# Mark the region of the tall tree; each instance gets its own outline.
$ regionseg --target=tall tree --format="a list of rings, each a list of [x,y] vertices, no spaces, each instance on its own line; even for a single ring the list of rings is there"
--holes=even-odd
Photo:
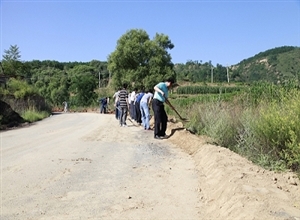
[[[19,47],[16,45],[10,45],[10,47],[8,50],[4,50],[3,61],[2,59],[3,70],[4,74],[8,75],[19,76],[23,76],[26,71],[25,72],[25,67],[20,60],[21,56],[20,54]]]
[[[21,56],[20,54],[19,47],[16,45],[10,45],[10,48],[8,50],[4,50],[4,54],[3,57],[4,61],[20,61]]]
[[[174,47],[174,46],[168,36],[163,34],[156,34],[153,40],[150,40],[149,35],[143,29],[132,29],[121,36],[117,43],[116,50],[109,55],[108,60],[108,68],[112,75],[113,82],[116,87],[120,87],[123,83],[127,83],[132,87],[137,87],[152,88],[159,81],[161,81],[168,77],[175,77],[175,73],[173,70],[173,64],[171,61],[171,57],[168,51]]]
[[[95,90],[97,87],[97,81],[95,80],[95,76],[93,73],[93,67],[86,65],[78,65],[68,72],[71,78],[71,82],[70,91],[73,94],[71,98],[71,104],[78,106],[88,106],[96,102],[96,96]]]

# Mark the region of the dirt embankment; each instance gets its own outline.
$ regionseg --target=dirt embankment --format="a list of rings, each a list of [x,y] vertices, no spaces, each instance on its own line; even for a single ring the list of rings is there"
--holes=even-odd
[[[199,175],[200,186],[199,191],[201,198],[207,206],[206,213],[206,219],[291,219],[300,220],[300,181],[294,173],[278,173],[266,170],[260,167],[255,165],[246,159],[228,149],[218,146],[208,144],[208,138],[196,136],[184,129],[182,123],[169,123],[168,128],[168,134],[172,134],[169,140],[189,154],[194,158]]]

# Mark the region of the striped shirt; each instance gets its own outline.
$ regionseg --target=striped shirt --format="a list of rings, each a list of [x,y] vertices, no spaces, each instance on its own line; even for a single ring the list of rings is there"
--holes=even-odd
[[[128,94],[126,90],[124,89],[123,89],[119,92],[118,96],[119,98],[118,100],[120,104],[120,107],[127,107],[128,105],[127,100],[128,102]]]

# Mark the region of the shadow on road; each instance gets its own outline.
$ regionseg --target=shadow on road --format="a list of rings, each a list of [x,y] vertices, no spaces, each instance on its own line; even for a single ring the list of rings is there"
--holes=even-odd
[[[55,115],[59,115],[65,113],[63,112],[52,112],[53,117]]]

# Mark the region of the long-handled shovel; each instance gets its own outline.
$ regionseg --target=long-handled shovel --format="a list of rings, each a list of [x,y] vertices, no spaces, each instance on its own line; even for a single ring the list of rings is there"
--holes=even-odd
[[[165,101],[172,109],[172,110],[176,111],[175,112],[179,117],[182,121],[188,121],[188,119],[182,117],[175,108],[166,97],[166,101]]]

